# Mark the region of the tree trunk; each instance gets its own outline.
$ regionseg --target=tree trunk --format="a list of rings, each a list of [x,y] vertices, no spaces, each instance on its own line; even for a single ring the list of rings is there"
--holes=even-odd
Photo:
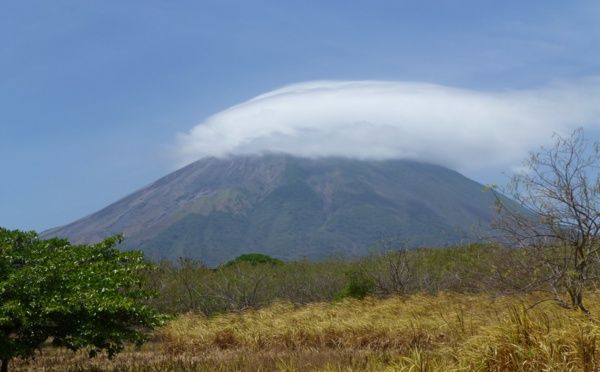
[[[9,360],[7,359],[2,359],[2,363],[0,368],[0,372],[8,372],[8,364]]]
[[[572,308],[573,309],[578,309],[582,311],[582,312],[586,314],[590,314],[590,311],[585,308],[583,304],[583,290],[580,288],[576,288],[572,290],[569,290],[569,294],[571,298]]]
[[[579,292],[577,298],[577,306],[583,313],[588,314],[591,312],[585,308],[583,304],[582,298],[582,294],[583,293]]]
[[[590,314],[590,311],[586,309],[582,303],[579,304],[579,308],[583,313],[587,314]]]

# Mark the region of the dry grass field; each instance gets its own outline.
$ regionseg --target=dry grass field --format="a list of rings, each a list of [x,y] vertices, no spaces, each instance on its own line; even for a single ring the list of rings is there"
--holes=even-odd
[[[539,295],[491,297],[484,295],[440,293],[436,295],[415,295],[377,299],[353,300],[297,306],[287,303],[277,303],[266,308],[214,316],[209,318],[192,314],[182,315],[154,333],[153,340],[139,349],[130,348],[109,362],[104,356],[88,360],[86,354],[46,348],[32,361],[14,360],[10,366],[13,371],[404,371],[597,371],[600,367],[600,345],[597,341],[600,333],[600,293],[591,292],[585,294],[592,316],[561,308],[550,300],[530,307],[544,298]]]

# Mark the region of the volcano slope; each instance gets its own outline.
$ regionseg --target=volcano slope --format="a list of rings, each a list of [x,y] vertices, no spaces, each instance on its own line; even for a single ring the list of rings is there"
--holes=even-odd
[[[74,243],[94,243],[108,236],[124,233],[125,239],[120,248],[142,250],[152,259],[176,259],[183,257],[204,261],[209,267],[249,252],[262,253],[285,260],[322,258],[341,254],[349,256],[365,253],[380,240],[398,239],[411,245],[443,246],[455,244],[467,237],[474,226],[488,224],[493,215],[494,196],[490,193],[483,193],[484,186],[444,167],[407,160],[361,160],[331,157],[314,159],[292,157],[288,155],[268,154],[259,156],[241,156],[225,158],[205,158],[186,166],[133,193],[99,211],[70,224],[43,232],[42,237],[67,237]]]

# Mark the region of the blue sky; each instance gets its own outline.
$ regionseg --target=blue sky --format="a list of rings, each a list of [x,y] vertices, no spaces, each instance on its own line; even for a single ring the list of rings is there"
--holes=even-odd
[[[500,183],[504,178],[501,173],[517,167],[522,156],[550,140],[553,131],[566,132],[581,124],[593,140],[600,122],[600,3],[596,1],[326,1],[4,1],[0,8],[0,227],[40,231],[71,222],[98,210],[200,156],[275,150],[287,143],[299,145],[292,150],[304,155],[311,148],[317,156],[331,153],[361,157],[397,157],[404,153],[428,161],[440,161],[483,183]],[[312,115],[290,120],[308,110]],[[388,139],[399,137],[396,148]],[[321,139],[331,137],[335,147]],[[471,161],[490,158],[490,163]],[[518,132],[517,140],[508,137]]]

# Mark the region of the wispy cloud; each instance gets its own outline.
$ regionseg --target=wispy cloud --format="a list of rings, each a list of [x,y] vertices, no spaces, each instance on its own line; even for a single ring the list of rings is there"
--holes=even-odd
[[[591,77],[583,80],[557,82],[537,89],[505,92],[484,92],[415,82],[359,81],[314,81],[287,86],[267,93],[213,115],[184,134],[178,134],[175,152],[183,164],[208,156],[224,157],[230,155],[269,152],[283,152],[304,157],[337,156],[371,159],[406,158],[435,163],[463,171],[475,170],[490,167],[518,165],[527,153],[551,141],[551,133],[567,134],[576,127],[600,127],[600,77]]]

